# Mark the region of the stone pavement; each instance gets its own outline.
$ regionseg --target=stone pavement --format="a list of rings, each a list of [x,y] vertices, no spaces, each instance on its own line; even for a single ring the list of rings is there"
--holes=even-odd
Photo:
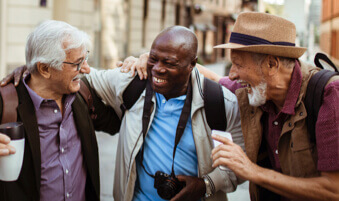
[[[100,173],[101,198],[101,201],[113,201],[112,191],[113,189],[113,182],[115,163],[115,158],[117,146],[118,138],[118,134],[111,136],[102,132],[97,132],[97,138],[99,149]],[[227,194],[229,201],[246,201],[250,200],[248,190],[248,181],[243,184],[238,186],[237,190],[235,192]],[[221,75],[225,74],[224,73],[226,63],[216,63],[218,64],[207,65],[205,66],[213,71]]]

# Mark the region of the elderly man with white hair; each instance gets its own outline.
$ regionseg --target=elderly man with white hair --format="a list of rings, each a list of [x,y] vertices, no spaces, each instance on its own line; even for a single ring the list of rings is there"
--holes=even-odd
[[[0,201],[48,201],[71,200],[75,201],[100,200],[98,149],[94,129],[101,130],[114,134],[118,131],[120,123],[119,119],[112,109],[105,106],[99,101],[94,102],[98,117],[92,122],[86,103],[79,94],[81,74],[90,72],[87,60],[89,53],[90,39],[86,33],[64,22],[49,20],[40,24],[28,37],[26,48],[26,64],[29,74],[21,79],[16,89],[19,102],[17,117],[23,123],[25,130],[25,147],[23,164],[21,172],[17,181],[9,182],[0,181]],[[8,144],[10,140],[7,136],[0,134],[0,155],[14,154],[15,150]],[[3,115],[3,99],[0,99],[0,114]]]

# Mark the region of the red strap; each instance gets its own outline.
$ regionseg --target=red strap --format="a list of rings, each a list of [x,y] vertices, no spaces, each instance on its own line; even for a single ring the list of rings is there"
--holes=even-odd
[[[2,98],[3,102],[3,106],[2,119],[1,124],[12,122],[16,122],[17,120],[17,115],[18,99],[17,92],[12,82],[9,84],[3,87],[0,87],[0,91]]]

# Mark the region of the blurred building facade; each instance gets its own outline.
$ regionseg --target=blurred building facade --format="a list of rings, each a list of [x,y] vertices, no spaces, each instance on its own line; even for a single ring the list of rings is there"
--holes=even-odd
[[[227,42],[230,33],[238,13],[242,11],[257,10],[257,0],[143,0],[1,0],[0,7],[0,77],[4,76],[16,67],[25,63],[25,45],[27,36],[38,24],[47,19],[51,19],[64,21],[85,31],[91,36],[93,43],[89,62],[91,66],[100,66],[104,68],[115,68],[115,62],[131,55],[137,56],[142,53],[148,51],[154,38],[162,29],[174,25],[180,25],[188,27],[197,34],[199,42],[199,56],[201,62],[214,62],[222,60],[229,56],[225,49],[213,50],[213,46]]]
[[[321,22],[320,33],[321,31],[320,38],[320,46],[321,50],[325,52],[330,56],[332,61],[338,66],[339,66],[339,1],[337,0],[322,0],[322,11]]]

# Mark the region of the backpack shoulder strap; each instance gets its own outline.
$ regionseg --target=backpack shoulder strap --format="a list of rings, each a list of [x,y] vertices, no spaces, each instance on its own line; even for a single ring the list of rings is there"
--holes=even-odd
[[[329,80],[332,77],[339,74],[338,72],[335,72],[327,70],[321,70],[311,77],[311,78],[308,84],[305,99],[304,101],[307,112],[307,123],[308,131],[310,135],[311,142],[315,142],[315,127],[318,115],[322,102],[323,96],[323,92],[326,85]]]
[[[223,92],[221,86],[217,83],[209,79],[205,78],[204,85],[204,104],[207,121],[211,129],[221,130],[225,131],[227,126],[224,101]],[[140,80],[139,76],[136,76],[126,89],[123,94],[123,103],[120,107],[124,114],[125,110],[126,110],[131,108],[139,98],[146,86],[147,80]]]
[[[315,65],[318,67],[322,69],[324,69],[324,68],[320,62],[320,60],[322,60],[328,63],[335,71],[336,72],[338,72],[338,70],[334,64],[325,54],[321,53],[317,53],[315,56],[314,61]]]
[[[209,125],[211,129],[226,131],[227,124],[225,110],[224,98],[222,89],[221,85],[205,77],[204,80],[204,106],[208,125]]]
[[[18,97],[17,92],[16,90],[13,83],[9,83],[9,84],[3,87],[0,87],[0,91],[2,98],[3,104],[2,113],[1,124],[12,122],[16,122],[17,121],[17,117]]]
[[[85,101],[87,105],[90,115],[91,119],[94,120],[97,118],[97,113],[96,115],[95,108],[93,102],[93,98],[90,91],[88,86],[89,86],[87,79],[81,79],[80,82],[80,88],[79,92],[82,97]]]
[[[147,79],[141,80],[140,80],[139,76],[135,76],[135,77],[132,81],[127,87],[123,93],[123,102],[120,107],[122,111],[123,115],[126,110],[131,108],[139,98],[141,94],[146,87]]]

